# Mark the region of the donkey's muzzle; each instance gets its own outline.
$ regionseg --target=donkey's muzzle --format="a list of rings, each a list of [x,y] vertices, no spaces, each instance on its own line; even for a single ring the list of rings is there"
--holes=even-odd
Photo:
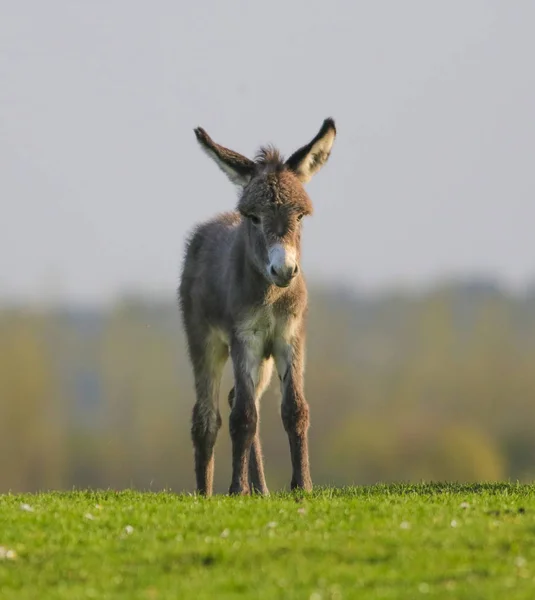
[[[267,272],[272,283],[280,287],[287,287],[299,272],[299,268],[295,249],[282,243],[276,243],[268,250],[268,261]]]
[[[270,275],[273,283],[279,287],[288,287],[293,279],[299,272],[299,267],[296,263],[293,267],[285,267],[282,269],[277,269],[272,265],[270,269]]]

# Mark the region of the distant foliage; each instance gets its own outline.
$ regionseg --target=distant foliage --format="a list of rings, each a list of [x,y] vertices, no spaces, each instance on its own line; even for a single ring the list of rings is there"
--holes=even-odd
[[[318,485],[430,480],[493,481],[508,478],[529,481],[535,477],[535,295],[513,296],[495,286],[471,284],[442,286],[422,295],[391,293],[369,298],[338,290],[312,289],[308,330],[306,389],[311,408],[310,444],[313,479]],[[109,310],[4,310],[0,315],[0,492],[80,486],[194,489],[192,452],[189,431],[194,390],[176,305],[129,298]],[[278,386],[274,383],[262,402],[261,423],[268,481],[272,490],[288,484],[288,444],[280,419]],[[232,384],[228,367],[222,385],[221,410],[224,420],[216,450],[216,490],[225,491],[229,482],[230,449],[226,395]]]

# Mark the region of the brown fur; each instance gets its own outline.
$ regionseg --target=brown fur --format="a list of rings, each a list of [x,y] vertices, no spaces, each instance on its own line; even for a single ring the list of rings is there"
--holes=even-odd
[[[289,439],[292,468],[291,488],[310,490],[312,486],[309,467],[307,434],[309,423],[309,410],[303,390],[305,323],[307,291],[299,266],[302,216],[312,214],[312,204],[302,185],[326,163],[336,132],[333,120],[328,118],[314,139],[285,161],[274,148],[262,148],[254,161],[215,143],[204,130],[197,128],[195,132],[201,147],[242,190],[236,211],[223,214],[197,227],[187,243],[179,293],[179,298],[194,375],[197,400],[193,410],[191,433],[195,451],[195,467],[198,492],[209,496],[212,492],[215,441],[220,428],[219,391],[222,369],[230,354],[233,363],[235,384],[229,395],[232,448],[232,478],[229,493],[246,494],[252,490],[267,495],[258,425],[259,401],[270,380],[274,361],[281,381],[282,400],[281,415]]]

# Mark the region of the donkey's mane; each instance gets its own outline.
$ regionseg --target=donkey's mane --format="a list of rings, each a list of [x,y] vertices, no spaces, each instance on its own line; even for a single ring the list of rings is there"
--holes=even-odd
[[[285,167],[284,157],[281,154],[278,149],[273,146],[269,145],[267,146],[262,146],[257,153],[255,157],[255,164],[265,171],[276,172],[282,171]]]

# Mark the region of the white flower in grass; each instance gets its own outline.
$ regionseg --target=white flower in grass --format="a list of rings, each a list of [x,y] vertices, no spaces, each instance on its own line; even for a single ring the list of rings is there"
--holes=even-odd
[[[456,520],[452,520],[450,524],[450,525],[452,528],[456,528],[458,525],[457,521]]]
[[[17,554],[15,550],[9,549],[3,546],[0,546],[0,560],[14,560],[17,558]]]
[[[95,517],[90,513],[86,513],[84,516],[85,519],[90,520],[95,520]]]
[[[278,523],[274,521],[270,521],[272,522],[267,523],[266,527],[270,529],[273,529],[277,527]]]
[[[517,556],[514,562],[516,567],[520,568],[525,567],[527,562],[525,558],[522,556]]]
[[[411,526],[409,522],[407,521],[402,521],[400,524],[400,528],[403,529],[407,530],[411,528]]]
[[[467,502],[463,502],[460,504],[460,508],[464,509],[468,509],[470,506],[471,505]]]
[[[134,531],[134,530],[133,526],[129,525],[127,525],[124,530],[127,535],[131,535]]]
[[[220,535],[221,538],[228,538],[230,533],[230,531],[227,527],[226,529],[224,529]]]
[[[33,507],[26,503],[21,503],[20,508],[22,510],[28,512],[32,512],[34,511]]]
[[[100,510],[102,510],[103,506],[102,508],[102,505],[98,504],[95,504],[95,509]]]

